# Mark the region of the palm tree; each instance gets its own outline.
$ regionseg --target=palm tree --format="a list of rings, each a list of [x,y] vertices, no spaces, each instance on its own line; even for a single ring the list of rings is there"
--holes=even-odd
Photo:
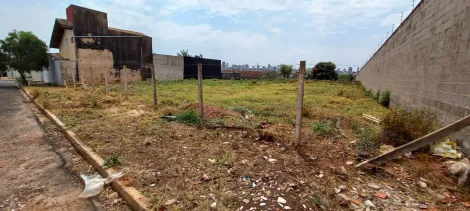
[[[177,56],[190,57],[192,56],[188,53],[188,50],[181,49],[183,50],[179,50],[181,51],[177,53]]]

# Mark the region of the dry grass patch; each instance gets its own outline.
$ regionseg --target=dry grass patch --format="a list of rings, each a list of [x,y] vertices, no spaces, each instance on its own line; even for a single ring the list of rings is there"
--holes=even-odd
[[[367,113],[380,118],[386,116],[387,110],[367,95],[361,85],[308,80],[305,85],[302,142],[298,148],[293,146],[297,85],[288,81],[256,81],[204,80],[204,109],[208,122],[226,126],[227,128],[212,129],[201,127],[197,103],[197,80],[179,81],[162,81],[157,83],[158,103],[156,108],[152,106],[151,84],[147,82],[130,84],[127,94],[118,86],[113,87],[109,95],[104,95],[104,88],[69,89],[52,87],[37,88],[44,93],[38,97],[39,103],[49,101],[52,111],[88,145],[102,157],[109,158],[117,169],[128,169],[130,177],[125,180],[149,198],[153,207],[175,210],[208,210],[213,202],[212,195],[217,199],[217,210],[235,210],[243,206],[245,210],[254,207],[260,208],[260,196],[268,197],[265,207],[280,208],[275,201],[278,196],[283,196],[293,210],[303,210],[305,206],[314,209],[338,210],[346,209],[335,196],[333,188],[342,184],[359,188],[363,184],[352,178],[360,177],[364,180],[374,179],[366,175],[359,175],[353,167],[344,164],[349,161],[359,162],[362,158],[357,156],[356,144],[361,140],[369,143],[372,139],[365,131],[376,131],[375,126],[362,120],[360,115]],[[161,118],[165,115],[174,115],[181,120],[170,122]],[[259,136],[259,131],[265,131],[272,139],[265,140]],[[327,123],[333,130],[320,126],[315,129],[314,124]],[[340,173],[339,166],[344,166],[349,173],[345,176]],[[165,201],[176,200],[174,204],[165,207]],[[119,163],[111,155],[118,156]],[[264,123],[264,128],[260,129],[260,123]],[[358,123],[353,125],[352,118]],[[367,144],[363,150],[369,150]],[[386,180],[393,183],[397,180]]]

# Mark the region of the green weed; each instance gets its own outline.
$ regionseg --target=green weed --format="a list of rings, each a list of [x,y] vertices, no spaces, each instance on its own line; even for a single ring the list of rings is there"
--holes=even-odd
[[[118,156],[116,154],[112,153],[106,158],[106,159],[104,163],[101,165],[104,167],[107,169],[107,168],[111,168],[113,167],[121,164],[121,161],[120,161]]]
[[[336,125],[337,121],[335,120],[330,120],[332,121],[322,122],[318,122],[313,125],[313,132],[318,135],[323,136],[329,136],[333,135],[336,131]]]
[[[379,99],[379,103],[384,106],[388,108],[390,103],[390,91],[386,90],[387,91],[382,92]]]

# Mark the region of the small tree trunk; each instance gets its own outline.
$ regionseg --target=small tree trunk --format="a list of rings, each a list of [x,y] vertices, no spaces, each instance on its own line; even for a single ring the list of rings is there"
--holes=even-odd
[[[22,84],[26,84],[27,82],[26,78],[24,74],[24,72],[22,72],[18,71],[20,75],[22,80]]]

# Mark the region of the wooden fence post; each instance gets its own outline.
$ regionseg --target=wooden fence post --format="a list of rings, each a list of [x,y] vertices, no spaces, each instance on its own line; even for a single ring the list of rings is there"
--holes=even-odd
[[[123,65],[123,70],[124,84],[124,89],[127,95],[127,70],[126,65]]]
[[[94,83],[94,79],[93,74],[92,67],[90,67],[90,78],[92,86],[92,88],[95,88]]]
[[[152,84],[152,91],[153,101],[153,105],[155,106],[157,105],[157,101],[156,84],[156,79],[154,67],[152,64],[150,67],[151,68]]]
[[[105,69],[104,74],[105,82],[105,86],[106,94],[109,94],[109,88],[107,75],[107,71]]]
[[[300,61],[300,65],[298,79],[298,86],[297,107],[296,115],[295,134],[295,139],[296,143],[294,144],[299,145],[301,142],[301,137],[302,117],[303,100],[304,94],[304,78],[306,65],[306,61]]]
[[[76,88],[76,85],[75,74],[72,76],[74,88]]]
[[[200,115],[200,119],[202,120],[204,119],[204,115],[203,98],[203,92],[202,81],[203,83],[202,76],[202,64],[200,63],[197,64],[198,72],[198,87],[199,103]]]
[[[65,84],[66,88],[68,88],[68,80],[69,82],[68,77],[68,72],[66,67],[65,69],[65,79],[64,79],[66,83]]]

